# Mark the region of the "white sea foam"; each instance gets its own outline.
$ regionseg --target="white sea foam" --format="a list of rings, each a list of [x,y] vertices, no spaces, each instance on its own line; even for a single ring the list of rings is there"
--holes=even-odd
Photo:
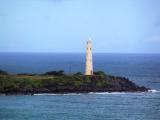
[[[139,94],[148,93],[160,93],[160,90],[152,89],[150,90],[149,90],[146,92],[91,92],[88,94],[103,94],[101,95],[105,94],[103,95],[108,94],[116,94],[114,95],[119,94],[137,94],[141,93]]]
[[[48,93],[37,93],[39,94],[35,94],[33,95],[40,96],[47,96],[60,95],[80,95],[84,93],[64,93],[66,94],[60,93],[56,94]]]
[[[97,94],[101,95],[110,94],[127,94],[124,92],[91,92],[87,93],[64,93],[66,94],[62,93],[55,94],[49,93],[38,93],[33,95],[40,96],[47,96],[60,95],[79,95],[90,94],[90,95],[94,94],[92,95]]]
[[[60,95],[83,95],[87,94],[92,95],[97,95],[95,94],[99,95],[103,95],[114,94],[114,95],[121,94],[131,94],[144,93],[155,93],[160,92],[160,91],[154,89],[148,90],[148,92],[96,92],[82,93],[56,93],[58,94],[52,93],[38,93],[33,95],[40,96],[50,96],[57,95],[55,96]]]
[[[32,94],[37,96],[46,95],[56,95],[58,94],[54,94],[42,93],[38,93],[36,94]]]
[[[127,94],[124,92],[91,92],[88,94],[103,94],[101,95],[110,94]]]
[[[160,91],[153,89],[147,91],[150,92],[155,93],[160,92]]]

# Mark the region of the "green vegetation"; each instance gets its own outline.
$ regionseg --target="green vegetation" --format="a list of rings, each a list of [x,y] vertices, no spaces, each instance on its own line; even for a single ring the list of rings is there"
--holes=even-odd
[[[105,76],[106,75],[105,72],[101,71],[96,71],[98,72],[94,72],[94,75],[98,75]]]
[[[62,70],[58,71],[50,71],[45,73],[44,75],[53,75],[60,76],[64,75],[64,71]]]
[[[111,76],[112,75],[107,75],[102,71],[94,72],[95,75],[91,76],[86,76],[79,72],[75,74],[71,75],[66,75],[65,76],[64,71],[55,71],[47,72],[44,74],[39,75],[33,74],[25,74],[9,75],[6,71],[2,71],[0,75],[0,93],[11,94],[25,94],[44,93],[59,93],[78,92],[89,92],[108,91],[146,91],[147,89],[143,87],[139,87],[127,79],[126,78]]]

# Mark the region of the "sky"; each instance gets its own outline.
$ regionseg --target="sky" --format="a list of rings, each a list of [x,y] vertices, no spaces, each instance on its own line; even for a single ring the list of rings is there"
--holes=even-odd
[[[91,37],[93,44],[93,52],[114,53],[160,53],[160,0],[0,0],[0,52],[64,52],[81,53],[85,52],[86,42]]]

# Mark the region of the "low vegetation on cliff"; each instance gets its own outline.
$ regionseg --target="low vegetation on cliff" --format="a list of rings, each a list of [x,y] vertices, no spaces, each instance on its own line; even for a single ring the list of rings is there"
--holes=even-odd
[[[94,76],[86,76],[79,72],[72,75],[68,75],[64,74],[64,71],[53,71],[47,72],[43,74],[8,74],[7,72],[0,70],[0,93],[3,94],[24,94],[45,93],[65,93],[74,92],[78,93],[81,92],[121,92],[123,91],[128,92],[147,91],[147,88],[138,86],[126,78],[122,77],[118,77],[110,75],[105,74],[103,71],[94,72]]]

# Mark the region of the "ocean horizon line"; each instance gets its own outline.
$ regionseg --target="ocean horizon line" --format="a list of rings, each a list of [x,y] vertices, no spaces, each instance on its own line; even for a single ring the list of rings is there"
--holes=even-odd
[[[25,52],[15,51],[16,52],[12,51],[14,52],[11,51],[7,52],[9,51],[5,52],[2,51],[2,53],[0,50],[0,54],[3,53],[1,54],[6,53],[6,54],[11,53],[24,53],[29,54],[27,53],[40,54],[46,54],[44,53],[49,54],[85,54],[85,52],[31,52],[23,51]],[[160,54],[160,53],[148,53],[150,52],[146,53],[142,53],[144,52],[140,53],[128,52],[129,53],[125,52],[118,52],[120,53],[116,52],[93,52],[93,54],[134,54],[132,55],[136,54],[145,55],[150,54],[148,55],[153,54],[157,55]]]

